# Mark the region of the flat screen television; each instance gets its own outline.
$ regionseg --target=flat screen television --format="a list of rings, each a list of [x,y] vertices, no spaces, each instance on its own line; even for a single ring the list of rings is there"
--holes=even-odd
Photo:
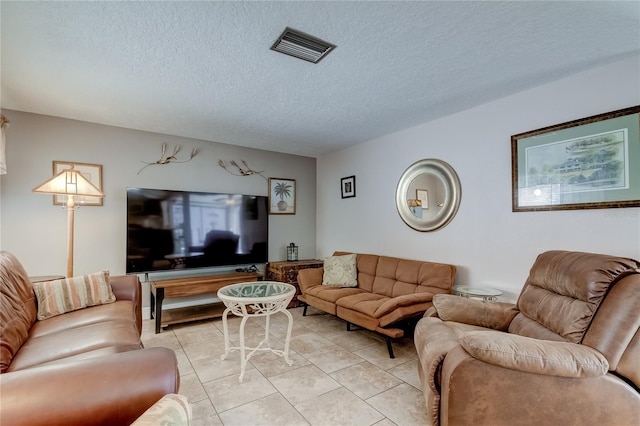
[[[238,194],[212,193],[136,188],[127,188],[127,228],[126,273],[141,273],[179,269],[250,265],[268,262],[268,197]]]

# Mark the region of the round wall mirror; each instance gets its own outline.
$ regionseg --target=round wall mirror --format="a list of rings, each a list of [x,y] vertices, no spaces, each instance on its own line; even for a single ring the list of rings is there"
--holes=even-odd
[[[461,186],[458,176],[453,168],[446,162],[436,159],[422,159],[413,164],[401,175],[396,192],[396,205],[399,215],[406,224],[416,230],[425,232],[440,229],[449,223],[456,214],[460,204],[461,196]]]

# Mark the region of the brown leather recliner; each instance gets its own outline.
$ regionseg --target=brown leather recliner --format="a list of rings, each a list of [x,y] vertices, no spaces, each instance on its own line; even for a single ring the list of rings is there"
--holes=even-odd
[[[640,425],[640,262],[631,259],[595,254],[551,250],[538,256],[516,304],[483,302],[450,295],[434,295],[434,305],[417,324],[414,339],[419,358],[419,371],[429,417],[433,424],[448,425]]]

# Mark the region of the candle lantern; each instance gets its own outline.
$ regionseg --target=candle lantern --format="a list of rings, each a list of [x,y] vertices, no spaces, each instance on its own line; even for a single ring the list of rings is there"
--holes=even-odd
[[[296,246],[292,241],[288,247],[287,245],[287,261],[297,261],[298,259],[298,246]]]

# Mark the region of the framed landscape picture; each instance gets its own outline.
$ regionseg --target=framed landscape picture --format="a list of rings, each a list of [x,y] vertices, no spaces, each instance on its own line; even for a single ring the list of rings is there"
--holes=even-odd
[[[511,136],[512,168],[512,208],[513,212],[558,210],[635,207],[640,206],[640,105],[628,108],[556,125]]]

